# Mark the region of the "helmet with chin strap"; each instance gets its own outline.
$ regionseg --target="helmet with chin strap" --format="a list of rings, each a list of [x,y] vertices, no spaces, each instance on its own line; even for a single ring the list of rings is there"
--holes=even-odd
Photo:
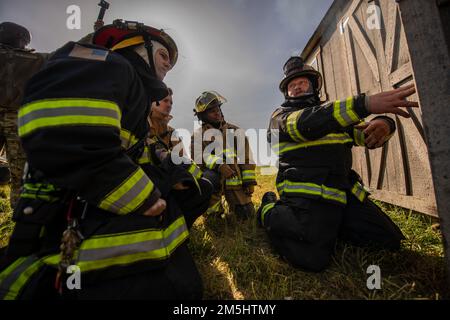
[[[303,59],[298,56],[294,56],[289,58],[286,62],[283,67],[284,77],[280,83],[279,88],[282,93],[288,98],[287,89],[289,82],[296,78],[301,77],[306,77],[312,82],[314,94],[318,96],[322,85],[322,75],[312,67],[304,63]]]
[[[113,51],[141,44],[144,44],[147,49],[150,64],[154,69],[152,50],[152,40],[160,43],[168,50],[170,62],[172,67],[176,64],[178,56],[178,50],[175,42],[169,35],[162,30],[133,21],[127,21],[119,19],[115,19],[112,24],[103,27],[96,31],[93,37],[93,43],[96,45],[102,46]]]

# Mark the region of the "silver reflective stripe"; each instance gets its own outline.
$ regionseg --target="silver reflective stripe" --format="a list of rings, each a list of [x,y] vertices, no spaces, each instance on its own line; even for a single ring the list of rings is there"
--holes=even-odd
[[[318,186],[316,187],[317,186],[295,185],[285,184],[284,188],[284,192],[294,191],[292,192],[299,191],[303,191],[305,190],[320,194],[322,193],[322,188]]]
[[[331,144],[350,143],[354,140],[346,133],[340,134],[329,134],[319,139],[311,141],[300,143],[295,143],[289,142],[280,143],[274,146],[273,149],[276,154],[280,155],[286,152],[299,149],[313,146],[317,146]]]
[[[346,101],[341,101],[339,105],[339,113],[342,118],[343,118],[347,125],[354,123],[350,116],[347,112]]]
[[[9,292],[9,291],[11,287],[25,271],[28,268],[32,265],[37,261],[39,260],[36,256],[32,255],[28,257],[7,276],[1,281],[0,286],[0,299],[4,299]]]
[[[136,183],[121,196],[118,200],[113,203],[109,205],[109,209],[114,212],[119,211],[126,207],[128,205],[144,190],[146,186],[150,181],[148,177],[144,174]]]
[[[120,121],[120,115],[114,110],[102,108],[86,107],[79,106],[81,107],[69,107],[53,108],[36,110],[29,113],[19,118],[18,122],[19,126],[23,126],[32,121],[37,119],[44,118],[48,118],[64,116],[96,116],[109,117]]]
[[[80,262],[84,262],[100,260],[120,257],[138,253],[144,253],[166,248],[175,240],[187,230],[187,226],[184,223],[176,229],[167,237],[163,239],[163,230],[157,231],[155,232],[161,233],[161,238],[134,243],[111,247],[92,249],[80,249],[78,260]],[[148,231],[152,233],[156,231]]]
[[[326,198],[331,199],[345,203],[346,203],[346,197],[345,193],[336,191],[330,190],[327,188],[322,188],[323,195],[326,195],[322,197]]]
[[[355,142],[358,146],[364,146],[365,144],[365,137],[364,133],[360,130],[355,128],[354,130],[354,134]]]

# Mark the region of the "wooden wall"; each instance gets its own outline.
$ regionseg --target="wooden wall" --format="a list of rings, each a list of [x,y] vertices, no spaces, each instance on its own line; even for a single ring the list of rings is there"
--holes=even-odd
[[[330,101],[361,93],[372,94],[406,85],[414,81],[407,42],[397,2],[393,0],[353,0],[351,1],[335,1],[320,27],[308,45],[312,48],[303,52],[302,56],[322,73],[325,81],[321,94],[322,100]],[[374,198],[437,217],[437,212],[431,173],[420,109],[409,109],[411,118],[407,119],[391,115],[397,123],[397,133],[382,149],[370,150],[356,146],[353,153],[354,168],[362,177],[365,183],[370,189]],[[371,28],[370,21],[379,16],[379,28]],[[375,5],[381,9],[378,14],[374,9]],[[410,98],[417,102],[417,95]]]

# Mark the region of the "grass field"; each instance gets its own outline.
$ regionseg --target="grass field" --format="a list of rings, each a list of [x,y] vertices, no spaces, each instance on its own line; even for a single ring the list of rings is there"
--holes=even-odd
[[[414,214],[396,207],[383,206],[391,218],[400,226],[406,237],[399,252],[374,252],[338,243],[332,265],[323,273],[308,273],[295,269],[282,260],[272,251],[264,231],[257,226],[255,219],[239,223],[234,216],[229,215],[224,218],[213,216],[199,218],[195,224],[191,233],[190,246],[204,281],[205,299],[441,299],[449,294],[445,290],[443,249],[440,232],[434,229],[430,218]],[[7,195],[9,191],[6,186],[0,189],[0,216],[0,247],[5,246],[13,226],[10,218],[11,210],[8,203]],[[368,290],[366,284],[368,276],[366,272],[368,265],[379,265],[382,281],[380,290]],[[257,176],[258,182],[253,201],[258,205],[264,192],[274,189],[274,176]]]

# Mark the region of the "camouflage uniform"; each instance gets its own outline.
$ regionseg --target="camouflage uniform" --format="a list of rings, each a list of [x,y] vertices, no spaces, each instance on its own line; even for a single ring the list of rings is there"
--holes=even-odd
[[[19,195],[22,175],[26,157],[20,143],[17,131],[17,113],[22,100],[25,85],[32,75],[40,69],[46,58],[45,54],[36,53],[28,49],[19,49],[0,44],[0,138],[0,142],[6,149],[6,156],[8,160],[11,174],[11,205],[14,206],[17,201]]]

